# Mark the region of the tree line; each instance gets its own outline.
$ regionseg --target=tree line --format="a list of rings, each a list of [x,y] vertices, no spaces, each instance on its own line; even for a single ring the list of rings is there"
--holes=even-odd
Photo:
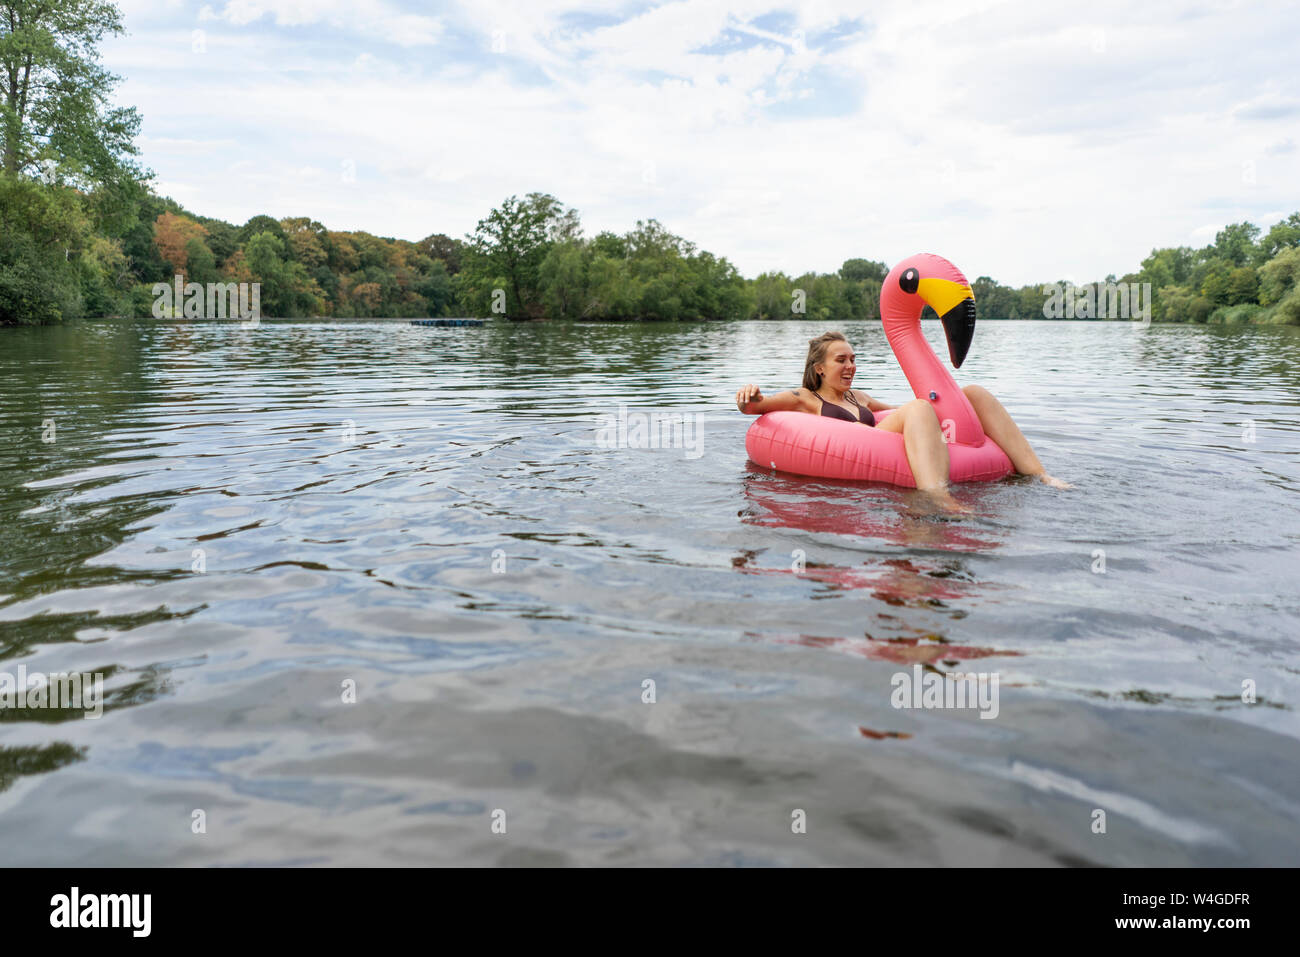
[[[834,272],[797,275],[771,271],[746,280],[727,259],[702,250],[650,218],[622,234],[606,231],[584,238],[578,212],[547,193],[510,196],[461,240],[436,232],[416,242],[355,231],[335,231],[308,217],[254,216],[241,226],[195,213],[151,190],[152,175],[136,163],[140,118],[134,108],[113,107],[110,96],[120,79],[99,66],[97,47],[104,36],[123,33],[121,14],[110,0],[0,0],[0,324],[56,322],[64,318],[149,316],[158,300],[154,289],[180,275],[186,283],[259,283],[262,315],[351,317],[498,316],[515,319],[698,321],[736,319],[808,319],[820,325],[879,319],[879,293],[889,267],[882,261],[850,258]],[[1300,212],[1264,232],[1251,223],[1229,225],[1205,248],[1154,249],[1138,270],[1118,281],[1152,284],[1155,321],[1300,323]],[[982,275],[973,284],[979,318],[1043,319],[1045,286],[1011,288]]]
[[[1095,285],[1150,283],[1152,320],[1164,322],[1300,324],[1300,212],[1295,212],[1265,232],[1249,221],[1230,225],[1217,232],[1214,242],[1200,249],[1186,246],[1155,249],[1142,261],[1138,270],[1118,278],[1111,274]],[[1045,284],[1013,288],[1000,285],[988,277],[981,277],[972,284],[979,318],[1044,319]]]

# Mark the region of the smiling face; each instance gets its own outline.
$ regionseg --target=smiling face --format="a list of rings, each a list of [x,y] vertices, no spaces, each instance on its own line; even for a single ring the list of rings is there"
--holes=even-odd
[[[835,341],[828,345],[825,360],[813,367],[822,377],[822,384],[838,391],[850,389],[856,370],[855,355],[850,344],[843,341]]]

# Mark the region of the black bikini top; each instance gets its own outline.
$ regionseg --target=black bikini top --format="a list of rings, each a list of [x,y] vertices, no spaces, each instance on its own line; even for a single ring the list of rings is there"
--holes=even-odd
[[[839,418],[852,422],[859,421],[870,426],[875,426],[875,419],[873,413],[859,404],[850,390],[847,394],[851,402],[857,407],[859,415],[856,421],[851,413],[836,404],[827,402],[818,392],[813,393],[822,401],[821,414]]]

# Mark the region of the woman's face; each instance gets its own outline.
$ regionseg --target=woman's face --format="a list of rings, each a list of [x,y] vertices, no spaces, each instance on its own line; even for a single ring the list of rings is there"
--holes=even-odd
[[[821,374],[823,384],[839,389],[849,389],[856,371],[855,356],[851,345],[842,341],[834,341],[828,348],[825,361],[816,365],[814,369]]]

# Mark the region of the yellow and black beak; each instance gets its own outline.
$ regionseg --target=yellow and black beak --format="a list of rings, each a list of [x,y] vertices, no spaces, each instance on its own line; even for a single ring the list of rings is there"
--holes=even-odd
[[[948,344],[950,358],[954,368],[959,368],[966,357],[972,341],[976,322],[976,305],[971,287],[946,279],[928,277],[919,279],[916,292],[940,317]]]

